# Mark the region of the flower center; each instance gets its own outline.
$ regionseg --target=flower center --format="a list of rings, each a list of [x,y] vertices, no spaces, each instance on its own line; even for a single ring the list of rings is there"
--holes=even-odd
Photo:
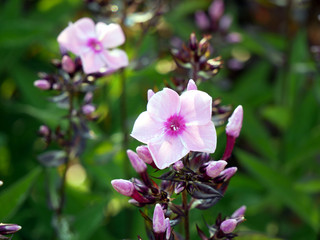
[[[93,51],[97,53],[102,51],[103,49],[102,43],[98,40],[94,38],[90,38],[87,43],[87,44]]]
[[[176,115],[176,114],[168,118],[164,125],[165,125],[166,133],[172,136],[176,136],[182,133],[185,129],[185,121],[182,116]]]

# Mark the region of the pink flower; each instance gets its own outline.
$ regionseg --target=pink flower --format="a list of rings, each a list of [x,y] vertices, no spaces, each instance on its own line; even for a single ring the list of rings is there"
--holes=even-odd
[[[116,47],[124,43],[125,37],[121,28],[118,24],[107,24],[99,22],[95,25],[91,19],[87,18],[83,18],[70,25],[62,31],[58,37],[58,41],[61,47],[65,48],[80,57],[83,65],[84,72],[87,74],[98,72],[102,69],[106,70],[113,69],[117,69],[128,65],[128,58],[125,52],[119,49],[109,50],[105,50],[107,49]]]
[[[159,169],[163,169],[178,161],[190,151],[198,151],[210,153],[214,153],[216,146],[216,132],[214,124],[211,120],[212,106],[212,99],[207,93],[197,90],[190,90],[185,92],[180,96],[174,91],[168,88],[164,88],[163,90],[156,93],[149,99],[147,106],[147,111],[141,113],[135,122],[131,135],[138,140],[148,145],[149,150],[156,165]]]

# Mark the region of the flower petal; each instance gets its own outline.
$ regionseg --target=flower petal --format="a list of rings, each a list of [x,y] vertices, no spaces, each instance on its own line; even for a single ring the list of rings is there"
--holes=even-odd
[[[96,31],[99,41],[101,41],[104,47],[107,48],[113,48],[123,44],[125,40],[125,37],[120,25],[112,23],[107,25],[107,24],[100,22],[98,22],[96,26]]]
[[[87,18],[82,18],[76,22],[72,24],[72,23],[60,33],[57,39],[60,45],[73,53],[77,55],[79,55],[84,52],[88,50],[87,42],[89,38],[94,38],[95,36],[94,27],[94,23],[91,19]]]
[[[89,18],[81,18],[73,24],[77,31],[78,38],[79,37],[81,37],[86,40],[90,38],[97,38],[97,35],[95,31],[95,24],[93,20]]]
[[[84,53],[83,53],[80,55],[83,67],[84,72],[87,74],[98,72],[104,67],[106,67],[107,63],[107,62],[103,54],[97,53],[96,53],[93,51],[88,51]]]
[[[122,67],[126,67],[128,64],[128,57],[126,53],[122,50],[118,49],[114,49],[114,50],[107,51],[103,51],[102,54],[104,54],[105,58],[107,61],[108,68],[114,69],[118,69]]]
[[[186,122],[186,125],[200,125],[207,124],[210,120],[211,122],[212,108],[212,98],[207,93],[197,90],[191,90],[184,92],[180,97],[181,101],[181,105],[180,116],[182,116]]]
[[[212,153],[215,151],[216,147],[217,137],[215,127],[212,121],[205,125],[201,125],[195,126],[197,125],[187,126],[186,128],[180,136],[181,139],[184,144],[189,150],[203,152]]]
[[[144,143],[148,143],[151,139],[156,138],[163,134],[163,124],[156,121],[152,118],[151,117],[147,111],[145,111],[139,115],[134,124],[131,136]]]
[[[180,98],[178,94],[174,91],[168,88],[164,88],[163,90],[156,93],[152,96],[148,102],[147,106],[147,110],[153,118],[157,119],[157,120],[165,122],[168,118],[180,112]]]
[[[154,162],[159,169],[163,169],[178,161],[188,153],[189,151],[182,143],[180,139],[177,137],[173,137],[166,135],[165,135],[155,139],[154,139],[148,143],[148,147],[153,158]]]

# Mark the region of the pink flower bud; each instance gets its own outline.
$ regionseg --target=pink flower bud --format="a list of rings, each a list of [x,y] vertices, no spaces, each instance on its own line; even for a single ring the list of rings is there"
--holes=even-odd
[[[187,91],[192,90],[197,90],[197,86],[194,81],[195,80],[190,79],[187,86]]]
[[[2,235],[6,235],[13,234],[21,229],[22,227],[18,225],[14,224],[4,224],[0,223],[0,238],[1,236]]]
[[[223,15],[225,16],[222,16],[219,22],[219,26],[222,31],[226,31],[230,28],[232,21],[232,17],[227,15]]]
[[[151,98],[155,93],[154,94],[153,90],[149,89],[147,93],[148,100],[148,102]]]
[[[228,119],[228,123],[226,126],[226,134],[236,138],[239,136],[242,127],[243,117],[243,109],[241,105],[239,105],[234,111],[230,118]]]
[[[223,160],[218,160],[220,161],[210,161],[210,162],[206,168],[206,175],[207,175],[212,178],[219,176],[219,175],[224,169],[227,164],[227,162]]]
[[[185,189],[185,183],[183,182],[179,182],[181,183],[176,184],[174,192],[176,193],[174,194],[179,194],[181,192]]]
[[[147,146],[145,145],[141,145],[143,146],[138,146],[136,149],[136,151],[138,155],[144,162],[148,164],[152,164],[153,162],[153,160],[150,152]]]
[[[228,219],[224,221],[223,221],[220,226],[220,229],[225,233],[229,233],[233,232],[237,225],[237,221],[234,219]]]
[[[178,161],[177,162],[173,164],[173,168],[175,171],[179,171],[184,168],[184,165],[182,161],[180,160]]]
[[[51,88],[51,85],[49,81],[41,79],[42,80],[37,80],[34,82],[34,86],[42,90],[47,90]]]
[[[166,229],[167,227],[166,232],[166,240],[169,240],[170,239],[171,231],[170,219],[168,218],[165,219]]]
[[[73,73],[74,72],[76,67],[74,62],[68,55],[64,55],[62,59],[62,69],[67,72],[69,73]]]
[[[199,29],[204,30],[208,30],[206,29],[210,28],[210,23],[208,18],[206,14],[204,13],[206,12],[200,11],[196,11],[195,15],[195,19],[196,25],[197,25]]]
[[[156,233],[164,233],[166,231],[167,227],[166,225],[164,213],[162,208],[160,204],[156,204],[153,215],[153,231]]]
[[[130,161],[133,167],[136,171],[136,172],[141,173],[145,172],[147,170],[147,166],[143,160],[139,158],[139,157],[136,153],[131,150],[127,150],[127,154]]]
[[[229,180],[237,171],[237,167],[231,167],[229,168],[228,168],[224,170],[220,173],[219,177],[222,177],[224,180],[225,181]]]
[[[127,180],[119,179],[114,179],[116,180],[112,180],[111,183],[114,189],[119,193],[125,196],[129,196],[129,197],[133,195],[134,189],[135,189],[133,183]]]
[[[229,33],[226,37],[226,41],[230,43],[237,43],[241,42],[242,38],[241,34],[236,32],[231,32],[233,33]]]
[[[242,205],[244,206],[242,206],[238,209],[232,214],[231,218],[235,219],[240,218],[244,216],[246,210],[246,206]]]
[[[95,106],[94,106],[90,104],[85,104],[87,105],[82,106],[82,110],[83,114],[88,115],[92,114],[95,110]]]
[[[222,0],[214,0],[210,6],[209,9],[209,14],[211,18],[215,21],[219,20],[224,13],[224,1]]]
[[[39,134],[44,137],[51,135],[50,134],[50,128],[49,130],[48,126],[44,125],[41,125],[39,129]]]

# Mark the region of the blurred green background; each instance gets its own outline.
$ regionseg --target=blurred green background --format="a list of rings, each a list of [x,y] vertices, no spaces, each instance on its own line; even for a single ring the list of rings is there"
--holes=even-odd
[[[191,229],[192,239],[197,239],[195,223],[205,229],[205,221],[212,224],[220,211],[225,217],[242,205],[247,205],[246,221],[238,227],[239,239],[319,239],[320,221],[320,78],[317,52],[309,50],[315,45],[320,45],[319,1],[286,0],[226,1],[226,11],[233,19],[231,30],[241,33],[242,41],[232,45],[214,45],[216,55],[221,55],[227,65],[217,76],[199,85],[199,89],[207,91],[214,98],[221,97],[223,104],[243,105],[244,111],[243,128],[231,161],[239,170],[232,180],[224,198],[213,208],[205,211],[195,210],[191,212]],[[1,0],[0,8],[0,178],[4,183],[0,190],[0,222],[20,224],[23,228],[13,239],[56,239],[53,228],[52,212],[48,207],[47,194],[56,192],[54,187],[59,178],[59,169],[51,168],[43,169],[35,158],[44,151],[45,145],[37,135],[38,127],[44,123],[52,127],[57,126],[65,112],[56,108],[54,104],[47,101],[50,94],[35,88],[33,82],[40,71],[49,72],[54,70],[50,63],[51,58],[60,58],[56,37],[70,22],[85,16],[97,17],[88,10],[83,0]],[[76,164],[69,169],[67,184],[67,199],[64,217],[66,223],[61,230],[65,239],[137,239],[137,234],[146,239],[143,220],[137,208],[127,204],[128,198],[116,193],[109,182],[115,178],[125,178],[124,167],[130,163],[122,150],[121,114],[119,109],[121,92],[120,75],[116,73],[98,81],[94,101],[101,117],[90,126],[96,137],[88,142],[85,152]],[[161,89],[172,76],[175,66],[170,55],[170,40],[175,36],[186,42],[191,32],[196,32],[199,39],[203,33],[197,30],[194,15],[196,10],[207,10],[211,1],[200,0],[168,1],[166,10],[157,25],[145,34],[139,29],[139,24],[126,27],[126,50],[130,59],[137,57],[145,60],[144,66],[134,67],[135,62],[126,70],[128,126],[130,130],[139,113],[143,112],[147,102],[146,93],[149,88]],[[219,127],[218,148],[214,155],[217,159],[222,155],[225,143],[224,128]],[[242,63],[243,68],[236,70],[228,69],[227,63],[233,57]],[[134,149],[140,143],[130,138],[130,148]],[[143,33],[142,45],[137,50],[136,45]],[[129,166],[130,176],[135,176],[133,169]]]

